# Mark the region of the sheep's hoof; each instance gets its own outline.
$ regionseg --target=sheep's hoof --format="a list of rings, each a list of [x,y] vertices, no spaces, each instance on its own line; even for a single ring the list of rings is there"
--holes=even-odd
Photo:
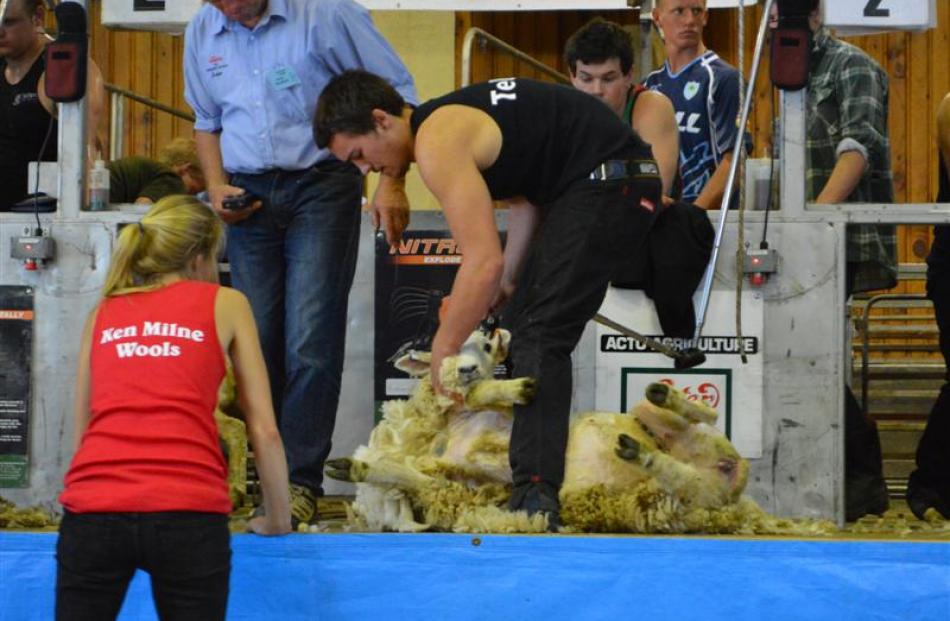
[[[328,460],[325,464],[325,473],[331,478],[342,481],[354,482],[358,479],[353,478],[355,474],[354,469],[354,461],[349,458],[339,458]]]
[[[521,405],[525,405],[531,402],[536,394],[537,386],[537,381],[533,378],[526,377],[524,378],[520,378],[520,384],[518,393],[516,398],[515,403]]]
[[[652,383],[646,388],[645,393],[646,398],[654,405],[659,407],[668,408],[668,402],[670,398],[670,386],[659,382]]]
[[[618,457],[627,461],[635,461],[639,458],[640,452],[640,444],[635,439],[628,435],[624,434],[620,434],[618,438],[618,445],[615,451]]]

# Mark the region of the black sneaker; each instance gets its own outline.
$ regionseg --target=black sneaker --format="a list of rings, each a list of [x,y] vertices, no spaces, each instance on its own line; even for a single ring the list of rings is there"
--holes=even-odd
[[[937,510],[944,519],[950,519],[950,494],[942,494],[935,488],[920,482],[916,471],[908,478],[907,495],[907,504],[914,515],[921,520],[925,520],[925,514],[931,508]]]
[[[845,493],[845,518],[847,522],[853,522],[868,514],[882,515],[888,510],[889,500],[886,484],[880,475],[864,475],[859,477],[854,477],[846,480]]]
[[[530,516],[541,513],[547,517],[547,531],[552,532],[557,532],[561,526],[559,510],[559,503],[557,494],[550,485],[543,483],[532,483],[515,489],[509,502],[509,511],[524,511]]]

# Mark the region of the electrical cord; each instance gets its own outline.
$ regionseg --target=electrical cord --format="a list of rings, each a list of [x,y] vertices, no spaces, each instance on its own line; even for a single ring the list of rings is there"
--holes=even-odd
[[[736,175],[733,179],[733,187],[741,188],[737,198],[738,211],[736,260],[735,319],[736,336],[742,364],[748,364],[748,357],[745,351],[742,327],[742,295],[744,280],[745,238],[745,211],[747,206],[745,199],[745,175],[746,153],[744,142],[746,127],[739,127],[735,146],[733,152],[733,157],[737,157]],[[738,107],[742,111],[745,95],[744,82],[743,78],[745,69],[744,54],[745,43],[744,10],[741,4],[737,12],[738,50],[739,84],[738,89]],[[727,205],[723,204],[720,209],[729,209]],[[737,185],[736,179],[743,181]]]
[[[38,236],[42,234],[42,227],[39,215],[39,206],[38,201],[41,163],[46,152],[47,147],[54,128],[57,121],[54,115],[50,115],[50,119],[47,131],[37,157],[37,162],[34,186],[33,197],[34,214],[37,226],[34,234]]]
[[[776,154],[776,142],[779,138],[779,133],[776,129],[776,121],[772,122],[772,139],[768,188],[768,197],[766,203],[762,236],[760,244],[760,249],[768,249],[767,234],[770,212],[772,209],[775,192],[775,178],[774,173],[777,159]],[[777,88],[776,90],[773,84],[770,88],[770,118],[776,119],[775,112],[775,99]]]

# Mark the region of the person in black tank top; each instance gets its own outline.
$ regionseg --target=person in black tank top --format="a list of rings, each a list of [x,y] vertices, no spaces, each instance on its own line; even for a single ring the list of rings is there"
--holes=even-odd
[[[32,179],[28,180],[28,162],[38,160],[57,161],[57,122],[53,121],[51,131],[50,124],[55,104],[46,95],[44,86],[45,66],[44,50],[50,40],[42,31],[45,20],[45,7],[42,0],[9,0],[3,20],[3,27],[0,31],[0,211],[4,211],[33,191]],[[87,80],[87,110],[89,155],[93,157],[100,146],[97,131],[105,97],[101,73],[93,61],[89,58]],[[51,135],[42,147],[49,130]]]
[[[0,211],[9,209],[12,204],[24,198],[28,191],[27,178],[28,162],[38,158],[50,124],[52,104],[39,90],[39,82],[45,70],[44,52],[47,39],[37,31],[43,24],[44,10],[41,3],[33,0],[11,0],[3,20],[4,27],[0,37]],[[55,161],[57,157],[57,138],[54,121],[54,128],[43,154],[42,161]]]
[[[331,80],[319,97],[314,123],[316,144],[362,169],[401,178],[414,160],[425,183],[442,205],[452,234],[462,249],[463,258],[441,323],[432,342],[432,383],[439,391],[438,370],[444,358],[454,354],[489,311],[504,306],[503,322],[512,331],[512,374],[537,378],[539,390],[530,406],[516,406],[510,448],[514,485],[510,508],[545,513],[553,529],[559,522],[558,492],[563,479],[572,388],[571,354],[585,326],[601,306],[611,274],[628,248],[642,244],[661,204],[661,180],[649,147],[606,106],[576,89],[512,77],[467,87],[408,110],[395,90],[379,77],[363,71],[349,71]],[[503,254],[494,218],[492,199],[509,201],[507,240]]]
[[[931,410],[925,430],[919,442],[916,454],[917,469],[908,478],[907,495],[908,506],[919,519],[924,519],[928,509],[933,508],[942,514],[944,518],[950,519],[950,375],[948,375]],[[927,259],[927,293],[933,304],[938,327],[940,348],[946,364],[950,367],[950,225],[936,225],[934,229],[934,237],[930,253]],[[941,102],[938,113],[938,139],[940,150],[939,191],[936,201],[942,203],[950,203],[950,93]]]

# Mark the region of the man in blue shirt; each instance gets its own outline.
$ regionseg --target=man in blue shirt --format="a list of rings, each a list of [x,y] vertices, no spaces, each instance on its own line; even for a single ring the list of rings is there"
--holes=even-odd
[[[665,94],[673,104],[680,131],[680,172],[683,178],[683,200],[707,209],[718,209],[721,204],[733,151],[737,141],[739,109],[738,102],[738,71],[723,61],[703,44],[702,35],[708,16],[705,0],[657,0],[652,16],[663,37],[667,58],[663,67],[647,76],[644,85]]]
[[[184,62],[187,99],[196,114],[196,143],[213,208],[228,225],[228,252],[233,285],[249,297],[260,335],[289,466],[293,515],[297,522],[310,522],[316,518],[316,498],[322,491],[322,467],[330,449],[340,391],[348,296],[355,270],[362,191],[361,173],[351,164],[338,161],[313,142],[311,123],[319,93],[330,79],[348,69],[363,68],[384,76],[411,104],[418,103],[412,78],[393,50],[374,27],[367,11],[352,0],[217,0],[202,7],[186,30]],[[384,228],[391,243],[398,239],[408,219],[408,202],[400,179],[382,178],[372,205],[374,222]],[[246,192],[254,198],[246,208],[225,209],[223,199]]]

